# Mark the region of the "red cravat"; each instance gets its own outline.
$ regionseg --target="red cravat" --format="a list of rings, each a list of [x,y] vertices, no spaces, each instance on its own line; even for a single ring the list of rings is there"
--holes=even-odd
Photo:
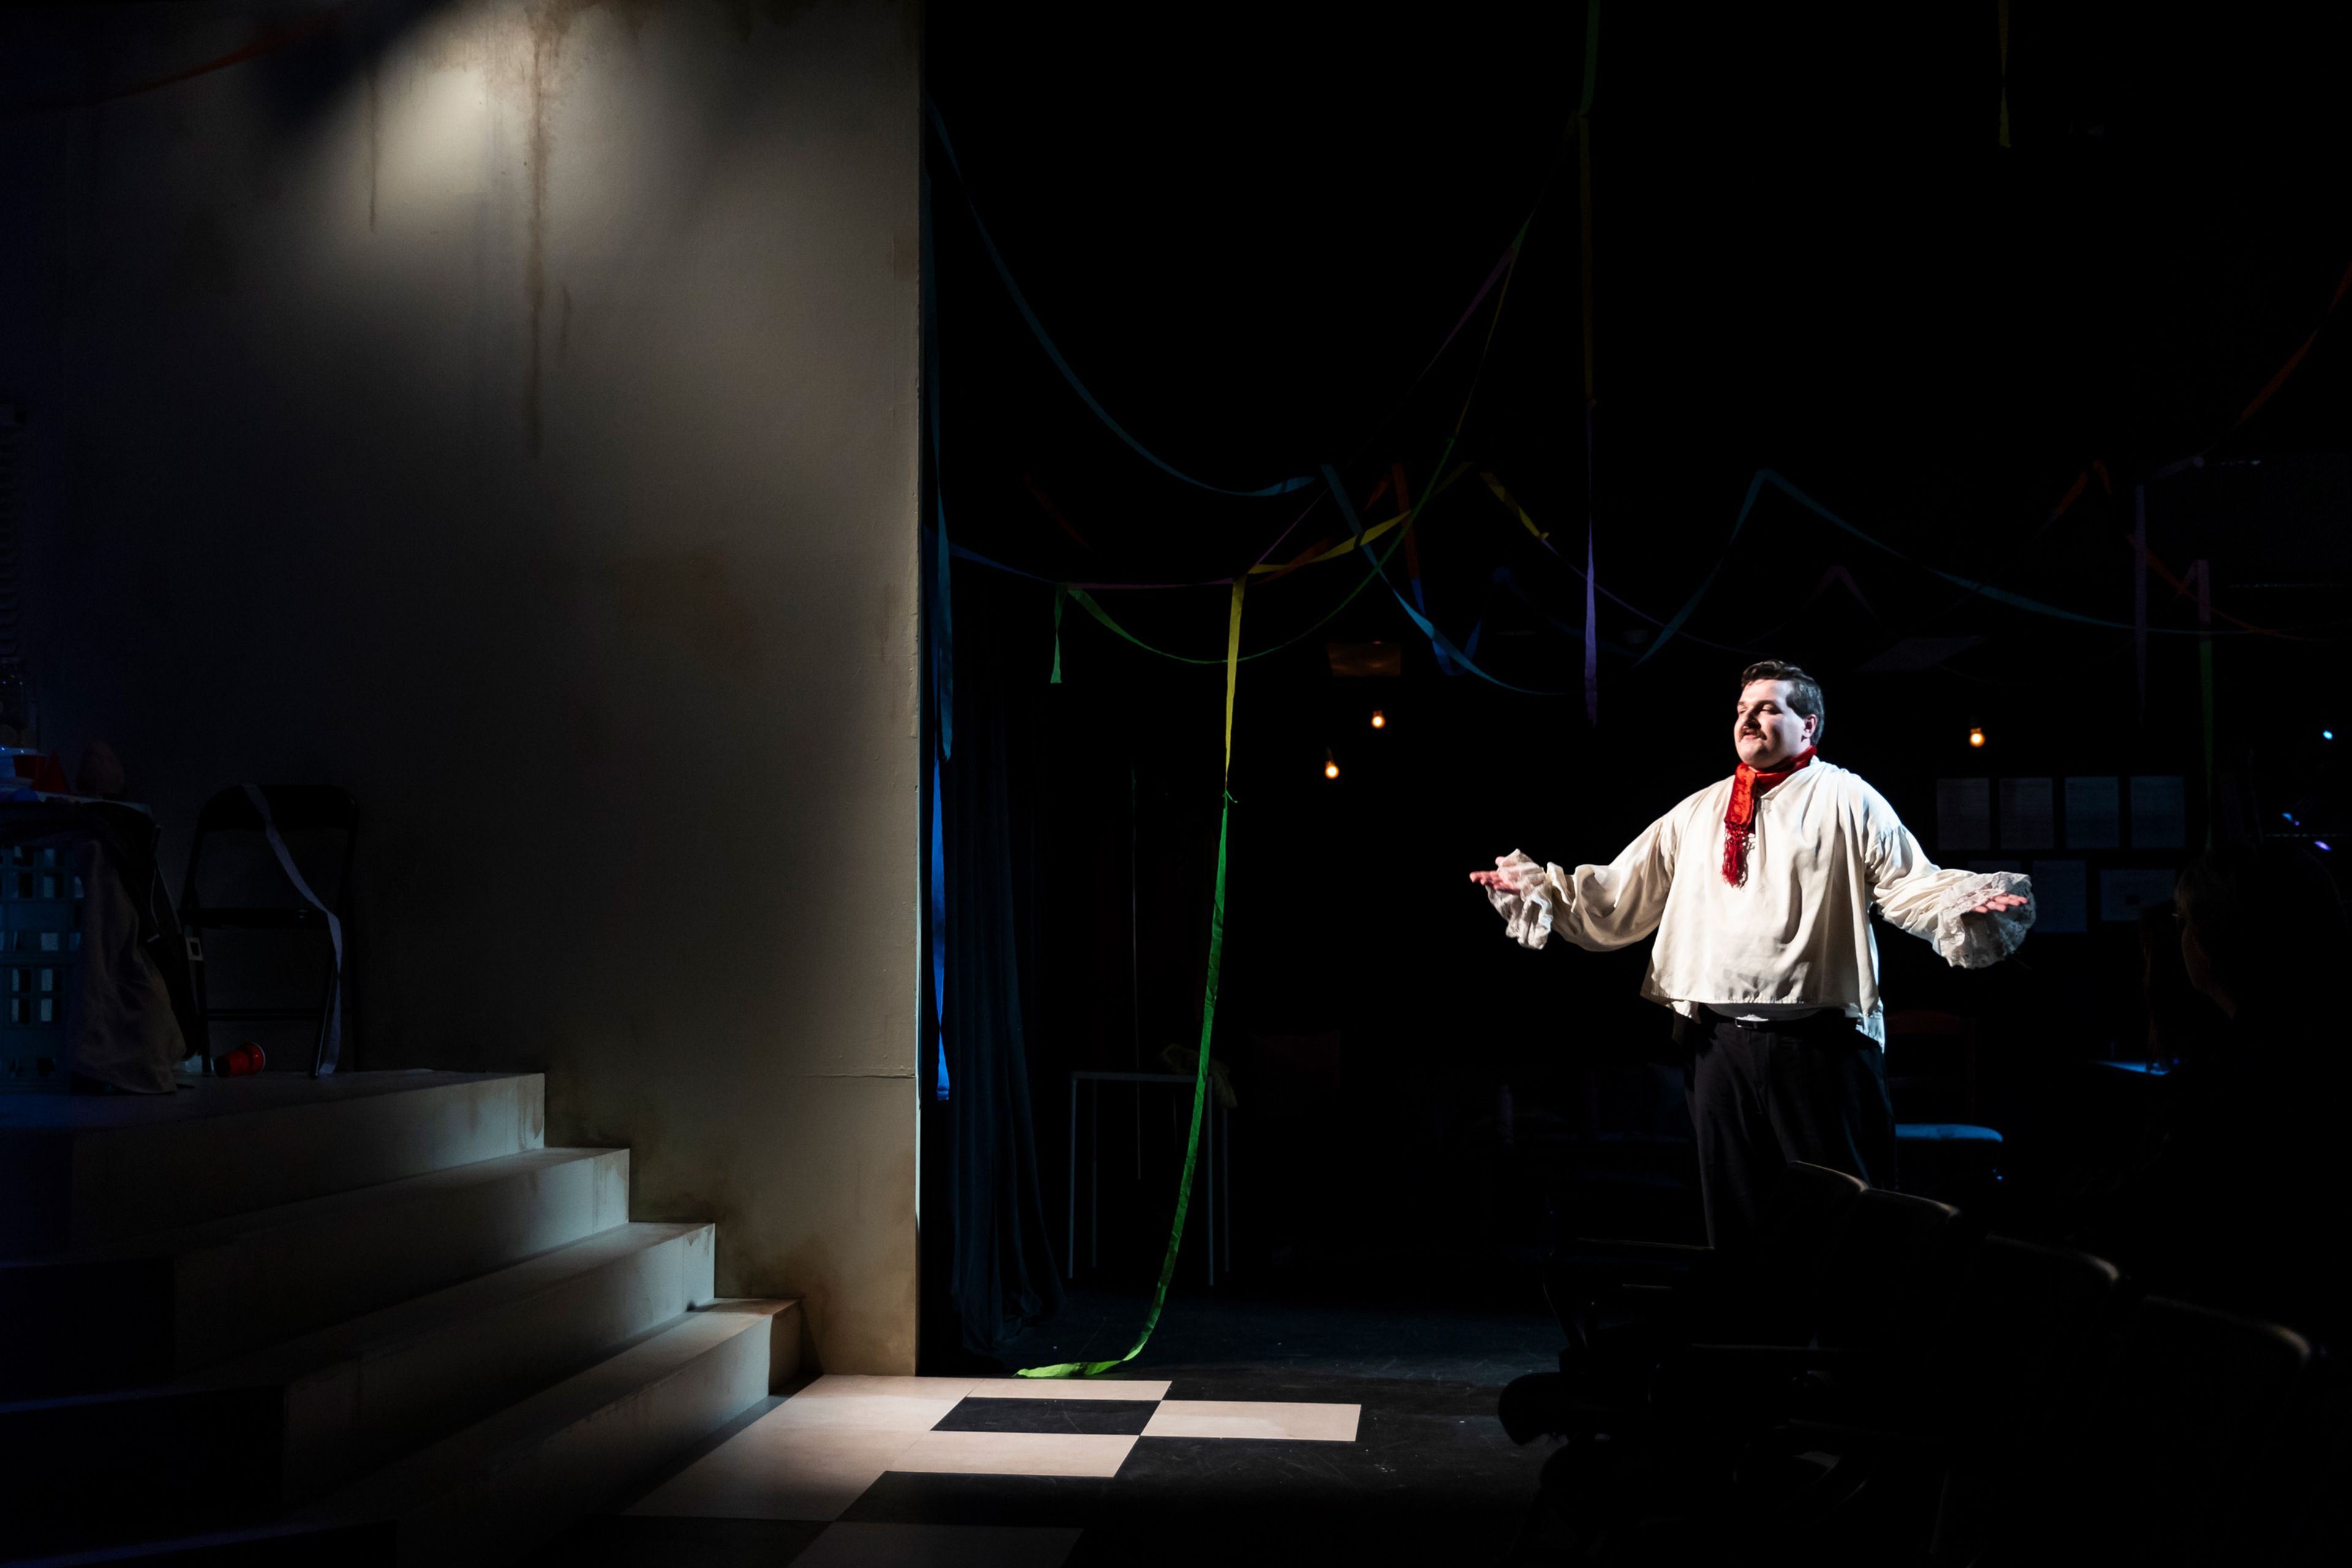
[[[1810,764],[1815,758],[1815,750],[1809,746],[1791,758],[1784,768],[1771,772],[1760,772],[1744,762],[1738,765],[1725,820],[1726,833],[1722,871],[1727,883],[1737,887],[1745,882],[1748,842],[1751,837],[1757,797]]]

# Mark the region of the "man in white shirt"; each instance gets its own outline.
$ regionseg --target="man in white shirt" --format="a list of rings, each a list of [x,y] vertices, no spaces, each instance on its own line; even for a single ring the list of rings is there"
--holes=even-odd
[[[1732,777],[1689,795],[1606,866],[1540,866],[1517,850],[1470,879],[1484,887],[1514,941],[1538,949],[1555,932],[1578,947],[1605,952],[1657,933],[1642,993],[1679,1014],[1678,1034],[1696,1047],[1686,1076],[1710,1245],[1734,1247],[1753,1239],[1759,1209],[1779,1173],[1792,1160],[1822,1164],[1884,1185],[1894,1181],[1895,1131],[1882,1062],[1885,1031],[1870,910],[1927,942],[1955,967],[1987,967],[2016,950],[2034,918],[2031,885],[2023,875],[1946,869],[1930,863],[1889,804],[1862,779],[1816,755],[1825,714],[1820,684],[1795,665],[1766,660],[1743,671],[1733,734],[1740,764]]]

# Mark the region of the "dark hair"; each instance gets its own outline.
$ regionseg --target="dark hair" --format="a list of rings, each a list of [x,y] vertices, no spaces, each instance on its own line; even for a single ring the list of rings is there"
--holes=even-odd
[[[1749,666],[1740,673],[1740,685],[1743,691],[1748,684],[1758,681],[1785,681],[1790,685],[1790,706],[1798,715],[1814,720],[1813,742],[1818,744],[1825,729],[1825,712],[1822,690],[1818,681],[1800,667],[1792,663],[1778,660],[1764,660]]]
[[[2181,871],[2175,887],[2176,910],[2184,922],[2190,924],[2220,984],[2237,1005],[2277,1005],[2306,993],[2341,965],[2352,942],[2342,901],[2328,872],[2306,848],[2294,842],[2274,840],[2259,844],[2231,846],[2206,851]]]
[[[2206,1058],[2228,1022],[2216,1005],[2195,988],[2184,959],[2177,909],[2169,904],[2144,909],[2137,926],[2143,959],[2142,997],[2146,1015],[2146,1042],[2153,1057],[2192,1062]]]

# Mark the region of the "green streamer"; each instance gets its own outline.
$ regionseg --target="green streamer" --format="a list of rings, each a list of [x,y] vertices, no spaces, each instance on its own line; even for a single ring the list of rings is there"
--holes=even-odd
[[[1124,1356],[1102,1362],[1061,1363],[1019,1370],[1018,1376],[1043,1379],[1097,1376],[1131,1361],[1142,1352],[1157,1326],[1177,1264],[1195,1176],[1209,1089],[1210,1053],[1220,980],[1224,924],[1230,813],[1233,799],[1229,788],[1223,788],[1211,931],[1192,1113],[1174,1217],[1162,1268],[1144,1324],[1134,1344]],[[1229,786],[1233,718],[1236,696],[1240,630],[1246,578],[1232,584],[1227,647],[1223,741],[1223,775]],[[1213,1228],[1204,1225],[1204,1244],[1214,1248]]]
[[[1185,1159],[1169,1245],[1146,1321],[1134,1344],[1124,1355],[1112,1360],[1060,1363],[1019,1370],[1018,1377],[1051,1379],[1099,1376],[1124,1364],[1141,1353],[1156,1328],[1177,1263],[1196,1171],[1205,1105],[1209,1095],[1209,1049],[1219,984],[1224,921],[1228,827],[1232,797],[1227,792],[1222,806],[1206,987],[1193,1102]],[[1213,1237],[1204,1232],[1204,1244],[1214,1247]]]
[[[1204,666],[1225,664],[1223,658],[1202,658],[1175,653],[1155,647],[1131,633],[1108,614],[1086,590],[1073,585],[1057,585],[1056,623],[1059,618],[1059,596],[1065,595],[1111,632],[1143,651],[1174,661]],[[1378,571],[1370,570],[1332,609],[1297,636],[1255,652],[1237,655],[1241,663],[1261,658],[1293,647],[1316,634],[1341,613],[1378,578]],[[1404,533],[1401,531],[1386,553],[1377,558],[1383,567],[1402,545]],[[1369,558],[1373,552],[1369,545],[1363,552]]]

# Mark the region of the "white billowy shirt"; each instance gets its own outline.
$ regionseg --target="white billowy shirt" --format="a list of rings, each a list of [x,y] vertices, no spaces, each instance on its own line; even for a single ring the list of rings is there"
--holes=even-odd
[[[1856,774],[1818,759],[1757,798],[1744,882],[1731,886],[1722,874],[1730,777],[1696,793],[1662,816],[1606,866],[1540,866],[1517,851],[1500,868],[1515,874],[1513,888],[1488,890],[1514,941],[1539,949],[1553,933],[1591,951],[1614,950],[1657,933],[1642,994],[1692,1016],[1703,1006],[1732,1014],[1837,1006],[1883,1046],[1885,1037],[1871,906],[1895,926],[1926,940],[1954,967],[1980,968],[1997,963],[2019,947],[2034,916],[2030,881],[2022,874],[1946,869],[1930,862],[1888,802]],[[1974,913],[1975,906],[2000,892],[2021,895],[2030,902],[2000,912]]]

